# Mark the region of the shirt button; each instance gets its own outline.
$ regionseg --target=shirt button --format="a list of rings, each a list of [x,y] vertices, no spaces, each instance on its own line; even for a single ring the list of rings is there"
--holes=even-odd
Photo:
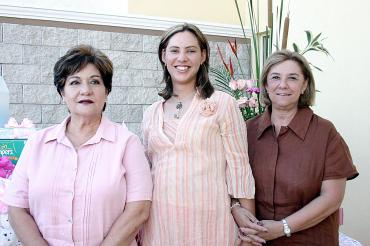
[[[68,222],[71,223],[72,223],[72,219],[68,219]]]

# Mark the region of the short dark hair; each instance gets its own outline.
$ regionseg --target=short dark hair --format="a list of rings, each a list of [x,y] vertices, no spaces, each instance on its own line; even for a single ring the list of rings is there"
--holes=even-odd
[[[265,64],[260,78],[261,92],[261,98],[264,104],[268,106],[271,105],[271,101],[266,90],[266,87],[268,74],[273,66],[274,66],[288,60],[296,62],[300,68],[303,74],[305,80],[307,80],[307,87],[302,95],[300,95],[298,103],[298,107],[302,108],[303,107],[308,107],[313,105],[314,103],[316,93],[314,76],[313,76],[311,68],[308,61],[303,56],[298,53],[287,50],[281,50],[275,52],[268,57]]]
[[[59,58],[54,67],[54,84],[56,87],[59,94],[62,95],[66,81],[67,77],[79,71],[85,67],[89,64],[93,64],[99,71],[102,77],[103,82],[108,94],[109,94],[112,88],[113,66],[111,61],[104,53],[97,49],[89,45],[80,45],[70,48],[65,55]]]
[[[158,56],[162,66],[163,70],[163,78],[162,80],[165,84],[165,88],[161,91],[158,94],[166,100],[170,98],[173,94],[173,86],[171,77],[162,59],[162,52],[166,49],[170,39],[177,33],[187,31],[193,34],[196,38],[199,44],[201,51],[205,51],[206,57],[205,61],[201,64],[197,74],[196,82],[196,86],[201,97],[205,99],[210,97],[214,93],[214,88],[210,81],[209,76],[209,65],[210,49],[208,41],[203,33],[195,25],[187,23],[176,25],[167,30],[163,35],[160,42],[158,50]]]

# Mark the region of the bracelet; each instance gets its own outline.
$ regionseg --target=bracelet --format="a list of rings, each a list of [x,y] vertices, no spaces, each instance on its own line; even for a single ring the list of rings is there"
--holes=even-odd
[[[283,224],[283,231],[286,237],[290,237],[291,235],[291,228],[289,226],[287,221],[285,220],[287,219],[283,219],[281,220]]]
[[[235,202],[234,205],[233,203],[230,209],[232,210],[234,207],[241,206],[239,202]]]

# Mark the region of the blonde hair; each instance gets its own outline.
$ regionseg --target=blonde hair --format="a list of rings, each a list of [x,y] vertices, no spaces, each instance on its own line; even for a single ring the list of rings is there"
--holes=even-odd
[[[316,92],[315,86],[315,82],[309,62],[301,55],[299,53],[286,50],[281,50],[275,52],[268,57],[265,64],[260,78],[261,92],[261,99],[263,103],[267,106],[271,105],[271,101],[266,90],[267,78],[270,71],[272,67],[283,62],[288,60],[295,61],[301,69],[305,80],[307,80],[307,87],[302,95],[300,95],[298,103],[298,107],[302,108],[303,107],[308,107],[313,105],[314,103]]]

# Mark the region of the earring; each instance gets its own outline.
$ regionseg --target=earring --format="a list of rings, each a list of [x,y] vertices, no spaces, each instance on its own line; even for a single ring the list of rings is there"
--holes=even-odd
[[[300,93],[303,95],[305,91],[304,90]]]

